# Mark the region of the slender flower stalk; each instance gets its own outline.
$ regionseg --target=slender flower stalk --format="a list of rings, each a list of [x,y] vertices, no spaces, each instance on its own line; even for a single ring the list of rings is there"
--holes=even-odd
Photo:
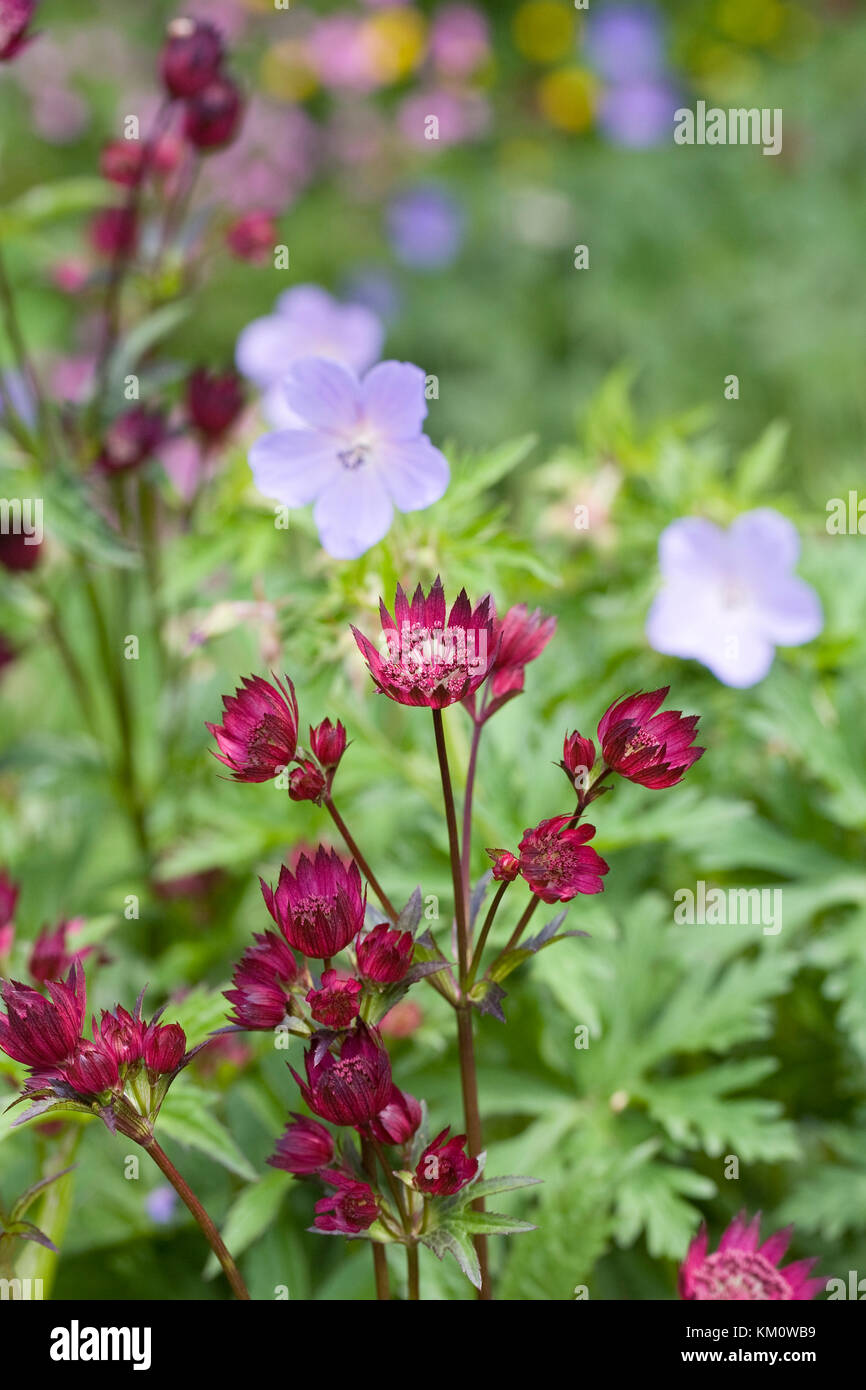
[[[235,1262],[220,1236],[214,1223],[194,1193],[155,1139],[151,1139],[142,1145],[174,1188],[198,1224],[220,1264],[235,1295],[239,1300],[250,1301],[250,1295]]]
[[[386,913],[392,921],[396,922],[398,914],[392,902],[385,893],[369,866],[368,862],[359,849],[346,824],[336,807],[332,798],[329,796],[325,799],[324,804],[351,854],[360,868]]]
[[[377,1242],[371,1242],[372,1257],[377,1301],[390,1301],[390,1290],[386,1251],[383,1245]],[[371,1181],[375,1182],[376,1176],[376,1157],[374,1148],[370,1140],[362,1136],[361,1141],[362,1162]]]

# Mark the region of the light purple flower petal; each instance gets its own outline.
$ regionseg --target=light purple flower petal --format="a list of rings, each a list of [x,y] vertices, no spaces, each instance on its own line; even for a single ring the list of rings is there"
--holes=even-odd
[[[236,345],[236,360],[239,370],[263,389],[285,376],[294,361],[305,356],[326,357],[341,362],[358,373],[365,371],[379,357],[384,339],[384,325],[372,310],[360,304],[341,303],[317,285],[299,285],[282,293],[277,301],[274,313],[255,319],[242,330]]]
[[[344,473],[338,458],[334,439],[313,430],[286,430],[264,435],[251,446],[249,461],[257,489],[264,495],[289,506],[304,506],[315,500],[321,492]]]
[[[443,496],[450,480],[450,469],[447,459],[424,435],[416,439],[388,443],[377,448],[376,454],[379,474],[395,505],[402,513],[427,508]]]
[[[362,387],[362,402],[365,419],[375,432],[391,439],[407,439],[419,435],[428,410],[425,398],[425,374],[421,368],[407,362],[388,361],[377,364],[365,377]]]
[[[764,508],[751,511],[740,516],[731,524],[728,533],[733,561],[739,571],[767,573],[793,571],[799,557],[800,543],[798,532],[791,521],[773,509]]]
[[[285,326],[276,315],[255,319],[241,331],[236,344],[235,353],[236,366],[241,373],[261,388],[273,382],[276,376],[288,369],[293,354],[287,351]]]
[[[392,503],[382,482],[373,468],[341,469],[341,476],[322,492],[315,505],[313,515],[323,547],[332,556],[339,559],[355,559],[384,537],[390,527],[393,515]]]
[[[666,579],[684,578],[690,585],[698,573],[716,579],[726,562],[727,549],[725,532],[713,523],[703,518],[689,517],[672,522],[661,534],[659,540],[659,560],[661,572]]]
[[[703,660],[713,674],[726,685],[737,688],[748,688],[758,683],[769,673],[774,657],[774,644],[753,630],[742,628],[716,635]]]
[[[303,358],[294,364],[285,381],[285,393],[289,407],[312,426],[336,434],[348,433],[358,424],[361,414],[361,387],[353,373],[340,363],[324,358]]]
[[[811,641],[821,632],[823,625],[823,612],[820,600],[812,587],[797,576],[784,576],[765,586],[760,593],[761,626],[768,639],[780,646],[795,646]]]

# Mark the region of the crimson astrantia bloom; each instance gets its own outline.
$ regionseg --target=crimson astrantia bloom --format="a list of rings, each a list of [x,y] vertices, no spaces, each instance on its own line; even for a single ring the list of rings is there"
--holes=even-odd
[[[198,430],[210,440],[217,440],[226,433],[243,409],[244,395],[240,377],[232,369],[221,373],[212,373],[200,367],[192,372],[186,384],[186,405],[191,420]]]
[[[311,750],[323,769],[330,771],[336,769],[347,747],[346,730],[339,720],[335,726],[328,717],[317,726],[310,726],[310,744]]]
[[[438,576],[426,598],[420,583],[410,602],[401,586],[397,587],[393,619],[382,602],[380,608],[385,654],[381,655],[370,641],[353,626],[352,630],[378,690],[400,704],[441,709],[471,696],[487,676],[493,657],[493,618],[489,596],[482,599],[473,610],[465,590],[461,591],[446,618],[446,603],[441,580]]]
[[[331,1039],[326,1035],[314,1037],[305,1057],[306,1082],[292,1069],[308,1108],[323,1119],[340,1126],[363,1126],[375,1118],[389,1103],[392,1083],[390,1060],[377,1030],[360,1022],[354,1031],[343,1039],[336,1057],[330,1050]]]
[[[186,1053],[186,1035],[178,1023],[157,1024],[154,1020],[145,1031],[142,1050],[143,1061],[150,1070],[158,1074],[166,1074],[174,1072],[181,1064]]]
[[[354,978],[340,979],[335,969],[325,970],[322,976],[321,988],[310,990],[306,996],[314,1020],[330,1028],[343,1029],[348,1027],[359,1013],[362,988],[361,982]]]
[[[0,533],[0,565],[12,572],[25,572],[33,569],[40,559],[43,541],[36,542],[35,537],[26,535],[23,531],[8,531]]]
[[[36,0],[0,0],[0,61],[7,61],[17,56],[22,50],[36,36],[26,33],[33,18],[36,7]]]
[[[570,735],[565,736],[563,747],[563,759],[560,765],[572,782],[579,775],[588,774],[593,768],[596,756],[595,747],[592,739],[583,737],[576,731]]]
[[[514,882],[520,871],[520,862],[518,858],[508,851],[496,848],[488,848],[486,852],[493,862],[492,875],[494,880],[502,882]]]
[[[137,467],[153,454],[165,437],[166,429],[165,418],[160,410],[139,406],[117,416],[106,432],[98,462],[99,467],[110,474]]]
[[[243,104],[240,90],[232,80],[224,76],[218,76],[187,103],[184,124],[184,134],[187,140],[200,151],[208,151],[221,148],[230,143],[237,133],[243,113]]]
[[[112,1052],[99,1044],[81,1040],[71,1061],[62,1068],[61,1078],[78,1094],[84,1096],[97,1096],[119,1087],[120,1077],[117,1057]]]
[[[61,922],[53,931],[45,928],[41,931],[31,950],[28,962],[29,974],[38,982],[45,982],[58,979],[68,970],[74,959],[83,959],[89,952],[89,947],[77,952],[70,950],[68,936],[76,933],[84,923],[83,917]]]
[[[123,187],[134,187],[140,182],[144,166],[145,146],[140,140],[117,139],[110,142],[103,148],[100,158],[100,171],[103,177]]]
[[[479,718],[486,720],[509,700],[522,692],[524,687],[525,666],[541,654],[553,636],[557,621],[555,617],[545,617],[538,608],[531,614],[524,603],[511,607],[503,619],[495,619],[492,636],[494,656]],[[475,718],[474,700],[467,706]]]
[[[130,1066],[137,1064],[142,1056],[146,1027],[137,1008],[134,1016],[118,1004],[114,1011],[102,1010],[100,1023],[93,1025],[94,1038],[103,1049],[111,1051],[119,1065]]]
[[[408,1093],[401,1091],[396,1085],[392,1085],[390,1098],[388,1103],[372,1122],[370,1127],[373,1135],[381,1143],[399,1146],[406,1144],[418,1130],[422,1120],[422,1107],[416,1098]]]
[[[131,254],[136,246],[138,235],[138,220],[134,209],[123,206],[105,208],[94,214],[89,227],[89,238],[94,251],[105,257],[124,256]]]
[[[731,1223],[722,1235],[717,1252],[708,1255],[708,1233],[704,1224],[691,1243],[679,1275],[679,1293],[682,1300],[719,1301],[811,1301],[825,1285],[825,1280],[808,1277],[817,1259],[804,1259],[779,1268],[779,1263],[788,1247],[793,1233],[793,1226],[777,1232],[760,1245],[760,1213],[749,1222],[744,1210]]]
[[[378,1217],[378,1206],[376,1196],[369,1184],[357,1181],[348,1175],[336,1170],[326,1170],[319,1175],[336,1190],[332,1195],[321,1199],[316,1203],[314,1227],[320,1231],[341,1233],[349,1235],[356,1234],[369,1228]]]
[[[380,984],[396,983],[404,978],[410,968],[414,946],[411,932],[400,932],[384,923],[375,926],[357,945],[357,959],[359,972],[365,980]]]
[[[223,57],[223,44],[217,29],[209,23],[179,16],[169,24],[160,59],[160,69],[163,81],[170,95],[177,98],[189,98],[202,91],[218,73]]]
[[[229,1017],[230,1023],[242,1030],[270,1030],[282,1023],[286,1015],[292,989],[303,973],[285,941],[272,932],[255,935],[255,944],[247,949],[233,972],[233,988],[224,992],[234,1010]]]
[[[269,1165],[298,1176],[312,1175],[327,1167],[333,1160],[335,1149],[333,1138],[328,1130],[319,1122],[292,1112],[292,1121],[277,1141],[275,1153],[266,1160]]]
[[[268,210],[254,209],[232,222],[226,230],[226,243],[235,257],[253,264],[262,264],[270,258],[278,238],[276,221]]]
[[[289,793],[290,799],[297,802],[308,801],[320,804],[328,786],[327,779],[317,764],[308,759],[301,761],[298,766],[293,769],[289,776]]]
[[[450,1129],[448,1125],[424,1150],[415,1171],[415,1180],[418,1190],[433,1195],[453,1195],[475,1177],[478,1167],[477,1160],[468,1156],[463,1150],[467,1135],[460,1135],[447,1139]]]
[[[701,757],[705,749],[692,746],[696,733],[699,716],[684,717],[680,711],[656,712],[669,693],[669,686],[655,691],[628,696],[609,708],[598,725],[598,735],[606,765],[629,780],[652,789],[666,788],[680,781],[686,770]]]
[[[275,687],[259,676],[244,678],[233,696],[223,696],[223,725],[207,723],[207,727],[214,736],[221,751],[214,756],[232,771],[234,780],[248,782],[261,782],[269,780],[285,769],[295,756],[298,731],[298,707],[293,684],[287,677],[285,687],[274,675]]]
[[[0,871],[0,927],[6,926],[13,921],[20,890],[19,886],[4,871]]]
[[[289,945],[311,958],[328,959],[343,950],[358,934],[363,924],[366,905],[366,894],[362,889],[360,872],[353,860],[348,867],[336,852],[319,845],[313,861],[303,854],[299,858],[295,874],[282,864],[276,892],[261,880],[262,893],[269,911]]]
[[[603,891],[602,876],[608,872],[609,866],[587,842],[595,833],[595,827],[587,824],[570,827],[571,815],[564,814],[542,821],[537,827],[526,830],[520,844],[520,872],[533,892],[544,902],[568,901],[579,894],[593,894]]]
[[[85,979],[80,961],[74,960],[65,981],[50,982],[46,985],[50,1000],[29,986],[11,980],[0,983],[0,994],[8,1012],[0,1015],[0,1049],[15,1060],[37,1069],[49,1068],[70,1059],[76,1048],[81,1032],[86,1006]]]

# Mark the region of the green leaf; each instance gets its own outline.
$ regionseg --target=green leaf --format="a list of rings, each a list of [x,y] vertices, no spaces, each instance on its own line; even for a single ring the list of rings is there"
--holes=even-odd
[[[235,1259],[259,1238],[276,1220],[289,1187],[285,1174],[277,1170],[272,1170],[244,1189],[231,1207],[221,1231],[222,1240]],[[211,1253],[205,1266],[204,1279],[213,1278],[221,1269],[215,1255]]]
[[[215,1098],[189,1082],[185,1083],[180,1079],[169,1091],[160,1113],[158,1124],[162,1135],[167,1135],[182,1144],[196,1149],[249,1182],[258,1182],[259,1175],[243,1154],[229,1133],[210,1111]]]
[[[105,206],[113,201],[114,191],[109,183],[94,177],[82,176],[64,179],[31,188],[7,205],[0,215],[0,236],[17,236],[30,231],[45,223]]]

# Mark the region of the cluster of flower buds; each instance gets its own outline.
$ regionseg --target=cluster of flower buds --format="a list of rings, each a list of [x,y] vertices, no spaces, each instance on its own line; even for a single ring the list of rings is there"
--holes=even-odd
[[[147,1144],[153,1134],[153,1125],[170,1085],[199,1049],[187,1050],[184,1031],[177,1023],[160,1024],[161,1010],[148,1023],[141,1017],[142,996],[131,1013],[119,1006],[112,1012],[103,1009],[100,1021],[93,1020],[91,1040],[81,1033],[86,1013],[86,985],[81,961],[75,958],[65,979],[46,982],[47,998],[38,990],[14,980],[2,981],[0,995],[8,1013],[0,1013],[0,1050],[29,1069],[21,1099],[32,1102],[23,1119],[56,1111],[81,1111],[98,1114],[112,1132],[119,1132],[139,1143]]]
[[[200,152],[219,149],[230,143],[238,132],[243,112],[243,103],[239,87],[223,70],[224,48],[219,32],[209,23],[189,18],[177,18],[169,24],[160,59],[162,81],[170,98],[184,103],[184,135]]]

